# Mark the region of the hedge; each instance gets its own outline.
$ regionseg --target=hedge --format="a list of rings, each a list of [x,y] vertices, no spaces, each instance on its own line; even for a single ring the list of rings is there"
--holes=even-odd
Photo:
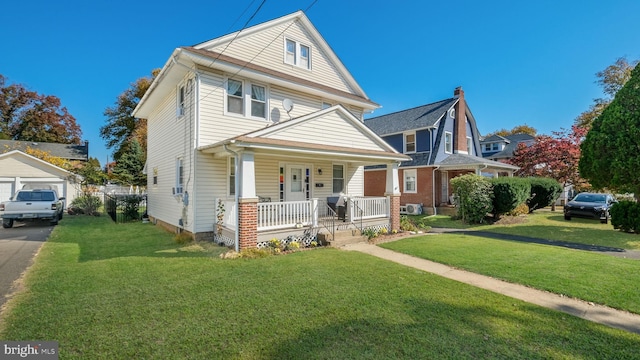
[[[491,178],[491,183],[493,186],[494,199],[493,197],[493,210],[494,218],[497,219],[502,215],[510,212],[523,203],[529,198],[531,190],[530,179],[514,177]]]
[[[562,192],[563,189],[560,183],[554,179],[534,177],[531,177],[527,179],[531,185],[530,196],[527,201],[527,205],[530,213],[537,209],[543,208],[552,205],[557,199]]]

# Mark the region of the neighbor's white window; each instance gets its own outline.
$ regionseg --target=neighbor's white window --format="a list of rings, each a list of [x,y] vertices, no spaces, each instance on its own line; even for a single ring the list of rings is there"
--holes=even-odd
[[[228,186],[229,190],[228,194],[231,196],[235,195],[235,175],[236,177],[235,170],[235,157],[231,156],[230,158],[229,156],[228,167]]]
[[[450,132],[445,132],[445,153],[447,153],[451,154],[453,150],[453,140],[452,133]]]
[[[243,82],[238,80],[228,79],[227,82],[227,112],[232,113],[240,114],[244,114],[243,87]]]
[[[332,190],[335,195],[344,191],[344,165],[340,164],[334,164],[333,167],[333,186]]]
[[[404,192],[407,193],[416,193],[417,191],[417,170],[415,169],[406,169],[408,170],[404,170]]]
[[[496,151],[500,149],[499,148],[500,144],[498,143],[493,143],[492,146],[492,150]]]
[[[492,144],[488,143],[484,145],[484,150],[487,151],[491,151],[491,145]]]
[[[311,69],[311,50],[310,46],[301,44],[300,43],[290,39],[285,39],[285,63],[293,65],[307,69]]]
[[[404,136],[404,153],[414,153],[416,150],[416,137],[415,132],[410,132],[412,133],[405,133]]]

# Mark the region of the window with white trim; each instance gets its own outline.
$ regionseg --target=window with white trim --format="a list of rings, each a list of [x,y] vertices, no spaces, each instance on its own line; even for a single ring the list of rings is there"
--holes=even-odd
[[[473,147],[473,142],[471,137],[467,137],[467,148],[468,154],[473,155],[474,145]]]
[[[182,194],[184,191],[184,172],[183,159],[181,158],[177,158],[176,161],[176,179],[175,183],[174,194]]]
[[[226,113],[241,115],[253,118],[267,119],[268,107],[268,90],[266,86],[261,85],[238,79],[226,79]]]
[[[404,136],[404,153],[415,153],[416,149],[416,137],[415,132],[410,132],[412,133],[405,133]]]
[[[228,167],[228,186],[229,190],[228,195],[233,196],[235,195],[235,175],[236,177],[235,170],[235,157],[231,156],[230,158],[229,156]]]
[[[294,65],[306,69],[311,69],[311,47],[290,39],[285,39],[285,49],[284,62],[288,64]]]
[[[185,105],[186,97],[185,86],[181,84],[178,88],[177,93],[177,110],[176,112],[178,117],[182,117],[185,113]]]
[[[228,79],[226,88],[227,94],[227,105],[226,109],[228,113],[244,114],[243,88],[243,82],[238,80]]]
[[[404,177],[404,192],[407,193],[416,193],[417,191],[417,170],[415,169],[407,169],[403,171]]]
[[[492,144],[490,143],[486,143],[484,146],[484,150],[487,151],[491,151]]]
[[[444,147],[445,153],[451,154],[453,151],[453,140],[452,133],[450,132],[445,132],[445,149]]]
[[[340,164],[333,164],[333,168],[332,175],[333,173],[332,191],[335,195],[344,191],[344,180],[345,176],[344,171],[344,165]]]

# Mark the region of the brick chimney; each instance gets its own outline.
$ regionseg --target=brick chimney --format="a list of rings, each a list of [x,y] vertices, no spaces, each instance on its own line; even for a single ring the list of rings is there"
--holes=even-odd
[[[454,107],[455,111],[454,130],[454,142],[453,147],[454,153],[468,153],[467,145],[466,124],[466,104],[464,96],[464,92],[461,87],[457,87],[454,91],[454,97],[459,99]]]

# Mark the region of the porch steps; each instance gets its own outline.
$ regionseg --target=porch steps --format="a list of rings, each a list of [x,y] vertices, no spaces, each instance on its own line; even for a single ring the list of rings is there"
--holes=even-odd
[[[330,233],[318,233],[318,239],[321,243],[331,247],[340,247],[345,245],[358,243],[367,241],[367,237],[360,234],[360,231],[356,229],[348,229],[344,230],[339,230],[335,231],[335,238],[332,239]]]

